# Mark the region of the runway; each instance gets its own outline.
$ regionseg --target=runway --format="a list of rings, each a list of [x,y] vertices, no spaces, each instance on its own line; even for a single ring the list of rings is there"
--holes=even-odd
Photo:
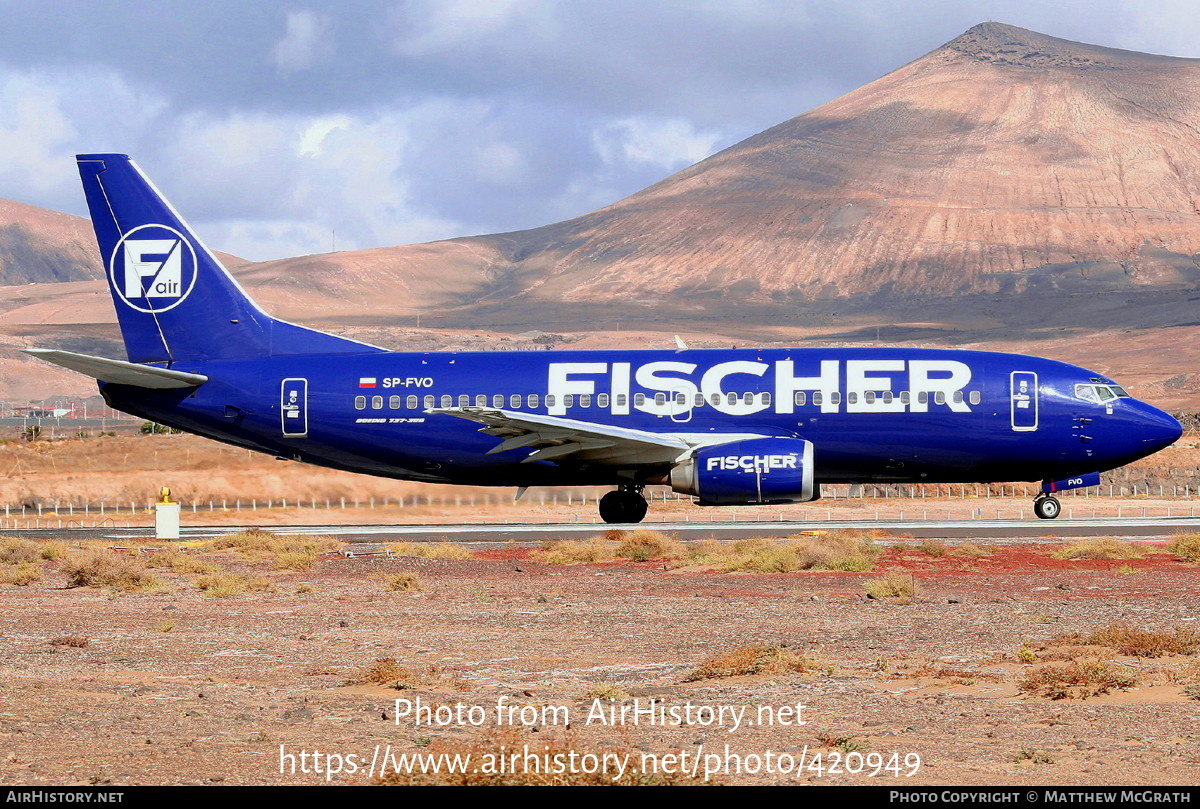
[[[363,525],[266,526],[266,530],[280,534],[314,534],[334,536],[349,543],[430,542],[451,542],[489,544],[513,542],[531,544],[562,538],[580,539],[610,530],[652,529],[673,534],[684,540],[712,539],[731,540],[752,537],[784,537],[805,532],[821,532],[845,529],[882,531],[899,535],[910,535],[915,539],[976,539],[994,541],[1026,541],[1043,538],[1050,540],[1109,536],[1144,539],[1169,537],[1176,534],[1200,531],[1200,517],[1155,517],[1040,520],[845,520],[790,522],[785,521],[682,523],[643,523],[636,525],[600,525],[592,523],[527,524]],[[8,535],[113,540],[143,539],[153,536],[153,529],[25,529],[5,531]],[[251,526],[187,526],[180,531],[182,540],[201,540],[241,530]]]

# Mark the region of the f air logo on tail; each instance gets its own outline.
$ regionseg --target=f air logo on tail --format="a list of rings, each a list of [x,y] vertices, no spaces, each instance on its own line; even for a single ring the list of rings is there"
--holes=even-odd
[[[123,302],[135,310],[148,313],[164,312],[180,304],[190,293],[195,283],[197,262],[194,250],[186,238],[176,230],[168,226],[156,224],[140,225],[124,234],[110,258],[109,276],[111,285]]]

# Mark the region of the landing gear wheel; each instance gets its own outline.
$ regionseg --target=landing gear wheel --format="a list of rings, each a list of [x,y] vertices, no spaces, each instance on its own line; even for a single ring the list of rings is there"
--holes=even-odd
[[[1061,514],[1061,506],[1058,500],[1051,496],[1043,496],[1034,500],[1033,509],[1036,516],[1041,519],[1055,519]]]
[[[607,523],[640,523],[647,513],[648,505],[639,490],[627,489],[622,489],[610,492],[603,496],[599,503],[599,512],[602,519]]]

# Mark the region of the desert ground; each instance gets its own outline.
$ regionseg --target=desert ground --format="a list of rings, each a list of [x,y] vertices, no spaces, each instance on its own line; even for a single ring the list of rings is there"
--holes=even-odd
[[[593,517],[595,491],[512,503],[510,493],[419,486],[281,463],[183,435],[0,443],[0,503],[43,509],[42,529],[0,540],[0,777],[9,784],[707,783],[1040,784],[1115,785],[1195,783],[1200,773],[1197,722],[1200,717],[1200,628],[1196,627],[1199,542],[1166,535],[1136,542],[1110,539],[1080,547],[1052,535],[1025,542],[922,541],[858,530],[797,534],[791,540],[680,543],[667,532],[597,532],[547,544],[344,546],[332,538],[276,536],[258,529],[203,543],[82,541],[55,521],[92,519],[98,502],[147,501],[168,484],[180,500],[269,500],[272,508],[184,512],[184,524],[252,525],[586,519]],[[815,504],[848,521],[902,508],[965,516],[980,508],[1027,513],[1028,501],[1005,491],[931,490],[905,497],[832,499]],[[1126,474],[1144,488],[1139,495],[1067,498],[1068,509],[1194,507],[1195,489],[1171,498],[1170,483],[1195,469],[1196,437],[1189,433],[1180,444]],[[668,498],[652,503],[652,514],[664,520],[705,519],[716,513]],[[449,773],[454,755],[470,755],[467,773]],[[1147,496],[1144,487],[1157,479],[1169,494]]]
[[[425,775],[368,769],[372,759],[399,763],[401,755],[471,753],[479,767],[487,755],[527,749],[545,754],[628,756],[628,770],[594,776],[639,783],[711,783],[1099,784],[1186,784],[1200,776],[1196,726],[1200,713],[1195,602],[1197,568],[1160,544],[1114,545],[1132,558],[1054,559],[1052,543],[997,547],[881,539],[867,570],[732,571],[736,552],[694,545],[682,552],[667,537],[626,534],[548,549],[509,547],[470,551],[451,546],[396,549],[428,556],[340,556],[328,545],[273,547],[255,532],[223,549],[75,549],[52,542],[3,542],[4,573],[37,570],[32,582],[0,586],[0,779],[9,784],[288,784],[396,782],[586,782],[587,776],[545,775],[519,763],[517,775]],[[620,721],[610,711],[654,704],[679,713],[679,722]],[[798,538],[795,552],[858,546],[858,536]],[[775,563],[780,545],[741,548]],[[37,561],[15,562],[33,546]]]

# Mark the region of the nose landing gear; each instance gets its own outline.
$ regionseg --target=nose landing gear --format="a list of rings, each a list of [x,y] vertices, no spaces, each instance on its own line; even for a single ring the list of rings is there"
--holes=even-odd
[[[1055,519],[1061,514],[1061,505],[1057,499],[1048,494],[1042,494],[1035,499],[1033,505],[1033,509],[1036,516],[1041,519]]]
[[[607,493],[601,499],[599,503],[599,512],[602,519],[607,523],[640,523],[647,513],[648,505],[642,494],[644,487],[640,485],[629,484],[620,486],[618,490]]]

